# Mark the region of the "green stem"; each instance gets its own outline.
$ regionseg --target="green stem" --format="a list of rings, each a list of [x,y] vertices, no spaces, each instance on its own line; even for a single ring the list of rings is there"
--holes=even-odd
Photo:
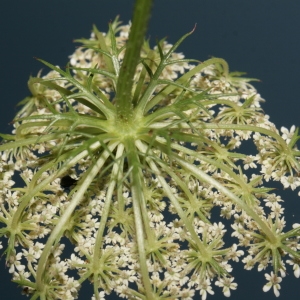
[[[276,237],[265,221],[261,219],[257,213],[249,206],[220,183],[210,176],[205,173],[201,170],[195,166],[178,157],[174,156],[174,159],[179,162],[181,166],[188,170],[197,178],[201,181],[208,183],[216,188],[217,190],[225,195],[233,201],[236,205],[242,209],[254,220],[255,220],[261,229],[268,237],[271,243],[276,243],[277,240]]]
[[[197,158],[210,164],[213,165],[221,170],[222,170],[231,176],[241,187],[246,189],[247,187],[246,183],[229,167],[227,165],[211,159],[206,156],[192,150],[186,147],[179,145],[175,143],[171,143],[170,146],[173,150],[177,150],[189,156]],[[167,154],[168,153],[167,142],[164,138],[159,138],[157,137],[155,142],[151,141],[149,137],[144,137],[144,140],[148,142],[149,144],[152,142],[153,146],[154,146],[159,149],[163,152]],[[183,190],[185,190],[186,189],[182,186],[182,182],[179,180],[176,181],[176,176],[166,165],[160,164],[163,169],[172,177]],[[193,142],[198,141],[200,145],[201,141],[202,142],[201,138],[196,137],[195,140],[192,140]],[[188,196],[190,192],[188,190],[184,193]]]
[[[86,171],[86,175],[74,197],[70,202],[63,214],[59,219],[59,221],[55,227],[50,235],[44,248],[38,264],[37,273],[36,278],[37,290],[41,292],[41,295],[44,295],[45,291],[45,285],[44,278],[46,270],[46,266],[48,258],[51,252],[52,247],[60,238],[62,236],[65,225],[68,221],[71,215],[80,202],[82,201],[84,194],[99,171],[105,162],[110,152],[116,147],[117,143],[109,146],[109,150],[104,153],[92,167],[92,168]]]
[[[12,229],[17,230],[20,219],[23,213],[31,199],[36,195],[46,186],[52,181],[63,173],[72,166],[73,166],[81,159],[85,157],[89,154],[89,150],[92,151],[96,149],[101,145],[99,141],[95,142],[89,143],[89,147],[86,145],[81,146],[73,152],[64,154],[56,161],[51,161],[45,165],[36,173],[31,181],[30,185],[30,189],[28,193],[23,196],[19,199],[20,204],[17,210],[14,214],[12,222]],[[58,169],[41,182],[35,185],[35,184],[39,177],[45,170],[50,169],[55,164],[65,160],[64,164]]]
[[[172,121],[168,122],[157,122],[147,126],[152,129],[160,129],[169,128],[170,130],[176,128],[185,129],[189,129],[192,127],[196,128],[200,128],[201,130],[212,129],[218,130],[219,129],[236,130],[247,131],[258,132],[267,136],[271,137],[279,143],[283,150],[286,154],[295,155],[293,151],[281,136],[277,133],[269,129],[261,127],[250,125],[232,124],[210,123],[201,123],[197,122],[193,123],[183,123],[172,125]],[[295,167],[300,171],[300,165],[298,161],[294,159]],[[195,140],[200,137],[195,135]]]
[[[165,172],[171,176],[171,177],[182,190],[187,197],[189,201],[191,206],[194,207],[198,206],[199,208],[197,211],[198,217],[203,221],[206,223],[211,224],[211,223],[205,216],[201,211],[199,206],[196,202],[196,198],[195,197],[190,191],[188,187],[185,182],[172,171],[172,169],[165,164],[158,162],[159,166],[160,164],[161,169],[165,170]]]
[[[170,201],[175,208],[178,214],[184,223],[186,228],[188,229],[190,234],[192,238],[195,242],[200,250],[202,256],[208,256],[207,250],[205,248],[194,229],[193,225],[189,219],[186,216],[178,200],[174,195],[169,185],[166,181],[164,177],[162,176],[160,171],[154,162],[154,161],[147,157],[146,160],[150,167],[156,175],[166,194],[170,200]],[[148,155],[148,156],[152,154],[150,150],[149,152],[146,145],[145,145],[140,141],[136,141],[136,144],[140,151]]]
[[[288,148],[286,143],[281,136],[277,133],[271,130],[261,127],[251,125],[231,124],[226,124],[216,123],[218,124],[208,123],[210,124],[205,123],[202,128],[205,129],[219,129],[238,130],[247,131],[258,132],[263,134],[267,136],[271,136],[272,137],[279,142],[283,149],[287,150]]]
[[[251,217],[257,222],[261,229],[268,237],[270,241],[274,243],[276,242],[276,238],[266,222],[262,220],[259,216],[250,206],[235,195],[231,192],[225,187],[210,176],[206,174],[198,168],[175,155],[174,154],[174,159],[178,161],[182,166],[190,171],[197,178],[201,181],[207,182],[216,188],[221,192],[228,197],[237,205],[241,208]],[[173,149],[177,149],[183,152],[194,156],[195,157],[200,157],[197,153],[192,150],[186,149],[186,148],[176,144],[172,144],[170,145]],[[224,166],[219,165],[219,167],[232,176],[243,186],[244,184],[228,167],[224,165]],[[205,159],[203,155],[201,158]],[[171,197],[170,195],[167,196]]]
[[[148,270],[146,259],[145,242],[145,225],[143,221],[141,200],[144,196],[143,191],[143,187],[141,179],[141,175],[139,165],[140,165],[136,147],[135,148],[134,140],[130,139],[125,141],[126,148],[128,155],[128,162],[132,169],[130,174],[131,188],[133,208],[134,213],[135,227],[136,241],[138,250],[140,267],[142,278],[143,286],[145,290],[145,294],[148,300],[153,300],[151,285]]]
[[[187,72],[176,80],[175,83],[180,84],[185,84],[190,78],[198,73],[199,73],[205,68],[213,64],[220,64],[224,67],[223,68],[225,76],[227,76],[229,71],[228,69],[228,65],[226,61],[220,58],[212,58],[198,65],[194,68]],[[170,85],[165,88],[148,102],[146,106],[145,111],[149,111],[152,108],[168,95],[174,91],[177,87],[176,85]]]
[[[113,165],[112,175],[112,177],[109,185],[107,191],[105,203],[101,217],[100,224],[97,234],[94,250],[93,261],[93,270],[98,270],[99,268],[99,264],[100,258],[102,251],[102,244],[103,236],[105,229],[110,210],[112,200],[114,191],[115,189],[117,176],[119,171],[119,167],[117,163]],[[94,292],[96,299],[97,300],[101,299],[99,297],[98,288],[99,282],[97,279],[96,275],[98,276],[98,272],[97,274],[94,273],[94,277],[96,277],[94,281]],[[122,155],[124,148],[122,144],[118,147],[116,155],[116,159],[120,157]]]
[[[173,121],[172,120],[169,122],[157,122],[149,125],[145,122],[151,129],[162,129],[164,128],[175,129],[173,128],[190,129],[192,125],[193,127],[198,128],[202,130],[211,129],[215,129],[215,130],[219,129],[236,130],[247,131],[258,132],[263,134],[267,136],[271,136],[272,137],[279,142],[282,147],[287,150],[288,148],[287,144],[286,143],[282,137],[277,133],[271,130],[261,127],[250,125],[233,124],[211,123],[202,123],[196,122],[188,124],[189,123],[183,123],[172,125]],[[195,138],[197,137],[196,135]]]
[[[134,11],[133,19],[128,41],[126,46],[126,50],[123,62],[121,67],[117,85],[116,105],[118,118],[126,121],[131,119],[133,110],[132,109],[132,103],[133,99],[132,94],[133,79],[135,74],[137,65],[140,59],[140,53],[144,40],[150,15],[152,3],[152,0],[136,0]]]

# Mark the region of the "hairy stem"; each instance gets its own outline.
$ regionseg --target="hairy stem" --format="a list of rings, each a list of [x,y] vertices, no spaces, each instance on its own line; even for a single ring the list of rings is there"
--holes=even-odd
[[[116,103],[118,119],[128,121],[132,116],[132,102],[133,98],[131,92],[132,94],[133,79],[136,71],[136,67],[139,62],[140,58],[140,53],[146,32],[148,23],[150,17],[150,13],[152,4],[152,0],[137,0],[135,4],[133,19],[128,41],[126,46],[126,50],[123,62],[121,67],[119,76],[117,84],[117,88]]]

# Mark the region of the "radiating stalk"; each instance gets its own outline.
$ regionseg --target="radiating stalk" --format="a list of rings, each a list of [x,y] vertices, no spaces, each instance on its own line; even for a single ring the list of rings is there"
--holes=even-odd
[[[42,296],[45,292],[45,286],[44,279],[46,268],[47,261],[50,254],[52,246],[55,244],[55,241],[58,241],[63,233],[64,227],[68,221],[71,215],[74,211],[83,198],[84,194],[90,185],[92,181],[100,170],[109,155],[109,151],[106,151],[89,170],[86,171],[86,178],[79,187],[79,189],[71,200],[68,206],[64,212],[62,216],[61,215],[57,224],[50,235],[44,248],[38,264],[38,266],[36,278],[37,290],[41,292]],[[115,144],[110,146],[109,149],[111,152],[117,144],[116,142]]]
[[[184,160],[180,158],[174,157],[175,160],[183,167],[191,172],[195,177],[201,181],[208,183],[216,188],[217,190],[225,195],[240,208],[244,210],[258,225],[264,234],[268,236],[270,242],[275,243],[277,241],[276,237],[265,221],[261,219],[253,209],[216,180],[195,166]]]
[[[176,198],[169,185],[161,174],[160,171],[154,162],[148,158],[146,158],[146,160],[156,176],[163,188],[170,201],[175,208],[182,221],[184,222],[185,226],[188,230],[191,235],[192,238],[197,245],[201,252],[201,253],[204,257],[208,255],[207,251],[202,242],[199,238],[191,222],[187,217],[182,208],[177,198]],[[143,145],[141,141],[136,141],[137,146],[141,152],[147,153],[147,149],[145,145]],[[149,154],[151,154],[151,151],[149,151]]]
[[[141,180],[141,175],[139,167],[139,160],[133,139],[128,139],[125,144],[127,149],[129,165],[132,169],[130,173],[131,188],[133,208],[135,224],[135,230],[139,259],[140,267],[142,278],[143,286],[145,290],[145,294],[148,300],[153,300],[151,285],[148,270],[146,259],[145,242],[145,228],[142,215],[141,204],[141,198],[144,197],[143,192],[143,184]]]
[[[102,213],[99,228],[97,234],[95,243],[93,259],[94,259],[93,264],[94,264],[93,269],[93,270],[97,270],[100,259],[101,251],[102,253],[103,241],[103,237],[112,201],[114,190],[115,192],[115,187],[117,183],[117,178],[119,170],[119,167],[116,162],[113,167],[113,168],[109,185],[107,191],[105,202]],[[98,286],[98,282],[97,278],[95,278],[94,283],[94,292],[96,300],[99,300]],[[124,148],[123,145],[119,145],[116,155],[116,159],[118,159],[123,153]]]

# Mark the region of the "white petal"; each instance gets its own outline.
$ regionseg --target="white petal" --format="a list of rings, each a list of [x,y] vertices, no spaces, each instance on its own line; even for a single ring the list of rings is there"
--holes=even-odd
[[[276,297],[279,297],[280,293],[278,289],[274,286],[273,291],[274,289],[274,293]]]
[[[271,283],[267,283],[267,284],[263,286],[263,291],[266,292],[270,290],[272,286],[272,284]]]
[[[223,290],[223,292],[224,296],[229,297],[230,297],[230,293],[231,295],[230,290],[228,287],[225,287]]]
[[[299,265],[294,264],[296,265],[293,266],[294,272],[294,274],[296,278],[299,278],[300,276],[300,269]]]

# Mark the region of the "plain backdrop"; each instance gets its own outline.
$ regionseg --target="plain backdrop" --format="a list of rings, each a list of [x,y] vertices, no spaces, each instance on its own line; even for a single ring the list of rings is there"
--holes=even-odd
[[[278,1],[270,0],[225,0],[187,0],[183,1],[169,0],[157,0],[154,4],[148,35],[153,45],[156,39],[166,37],[169,42],[173,43],[180,37],[191,30],[197,22],[196,30],[177,51],[184,52],[185,57],[206,60],[212,56],[221,57],[227,60],[232,71],[245,71],[249,77],[259,78],[261,82],[254,84],[266,102],[262,107],[278,127],[284,126],[289,128],[294,124],[299,127],[299,109],[300,37],[299,33],[300,23],[300,2],[293,0]],[[28,95],[27,82],[29,75],[35,76],[42,67],[47,72],[46,68],[32,57],[40,57],[56,65],[65,66],[69,55],[74,51],[73,39],[90,36],[91,27],[94,23],[102,31],[106,31],[108,22],[119,15],[126,25],[131,17],[133,0],[97,0],[48,0],[14,1],[2,0],[0,4],[0,107],[0,132],[10,133],[12,128],[9,124],[17,110],[16,104]],[[275,299],[273,292],[263,293],[262,286],[266,283],[263,272],[245,271],[239,265],[234,274],[239,285],[237,291],[233,291],[231,298],[236,300],[261,299]],[[26,299],[14,283],[10,283],[10,275],[5,265],[5,260],[3,256],[0,262],[0,299]],[[281,299],[299,300],[300,288],[300,279],[296,280],[290,268],[289,273],[281,285]],[[286,213],[291,222],[300,222],[299,196],[288,194]],[[87,283],[79,299],[90,299],[92,286]],[[208,299],[225,299],[219,288],[215,287],[215,297],[208,296]],[[199,295],[194,299],[201,299]]]

